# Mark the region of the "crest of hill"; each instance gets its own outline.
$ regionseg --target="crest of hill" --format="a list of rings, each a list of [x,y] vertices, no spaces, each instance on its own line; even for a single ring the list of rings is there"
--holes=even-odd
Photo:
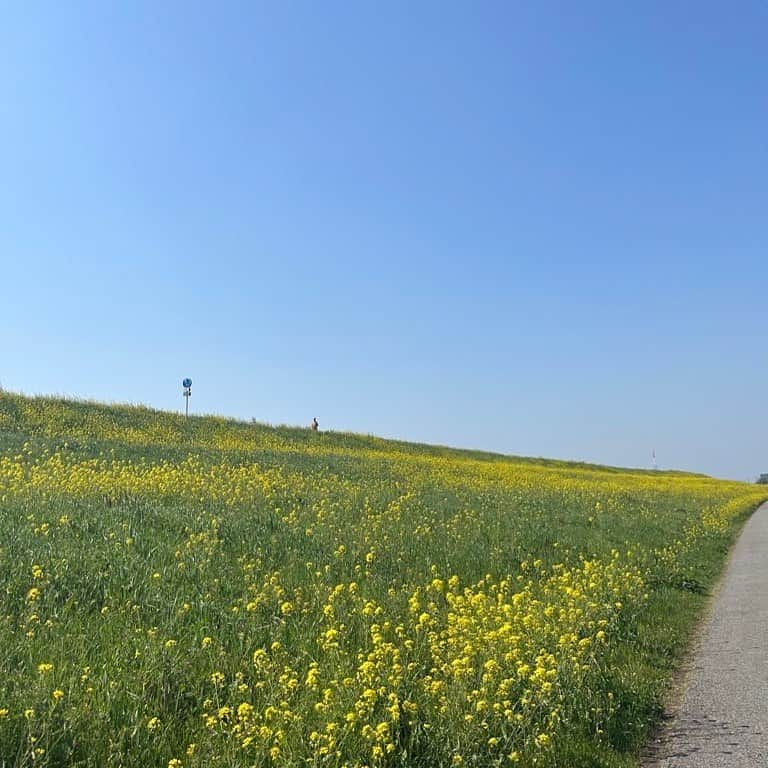
[[[484,451],[410,442],[348,432],[326,431],[315,433],[307,428],[247,421],[216,415],[194,415],[186,419],[183,415],[138,404],[110,403],[60,396],[31,396],[0,390],[0,432],[6,445],[24,439],[56,440],[79,444],[97,443],[101,446],[126,446],[161,449],[173,454],[195,450],[244,454],[255,452],[327,455],[369,455],[379,453],[388,455],[442,457],[474,461],[524,464],[565,471],[595,471],[615,473],[680,475],[706,477],[683,472],[614,467],[581,462],[507,455]]]

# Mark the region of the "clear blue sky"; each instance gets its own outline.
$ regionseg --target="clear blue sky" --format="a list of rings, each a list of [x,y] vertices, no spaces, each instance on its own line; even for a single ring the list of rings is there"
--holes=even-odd
[[[0,381],[6,389],[181,407],[181,377],[194,378],[192,409],[280,423],[307,423],[316,415],[323,427],[523,454],[647,466],[654,448],[660,464],[743,479],[768,470],[768,364],[766,353],[768,262],[768,2],[734,3],[719,2],[500,2],[42,3],[5,5],[0,30]]]

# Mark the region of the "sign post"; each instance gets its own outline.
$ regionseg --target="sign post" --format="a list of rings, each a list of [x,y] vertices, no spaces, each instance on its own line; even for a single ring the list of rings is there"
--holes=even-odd
[[[185,418],[188,418],[189,408],[189,399],[191,396],[191,390],[192,382],[191,378],[184,378],[182,383],[183,385],[183,395],[185,399]]]

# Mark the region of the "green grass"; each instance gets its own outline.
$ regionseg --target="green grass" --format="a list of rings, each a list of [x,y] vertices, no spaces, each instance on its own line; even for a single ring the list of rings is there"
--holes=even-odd
[[[684,473],[648,472],[475,452],[205,417],[189,418],[147,409],[0,393],[0,757],[8,766],[166,766],[175,759],[185,766],[493,766],[632,767],[662,709],[666,690],[739,527],[768,490]]]

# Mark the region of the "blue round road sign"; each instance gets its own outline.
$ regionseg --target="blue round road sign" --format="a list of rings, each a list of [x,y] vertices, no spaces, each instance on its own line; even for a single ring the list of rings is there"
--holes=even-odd
[[[190,378],[186,378],[184,379],[183,380],[183,387],[188,388],[192,387],[192,381]]]

